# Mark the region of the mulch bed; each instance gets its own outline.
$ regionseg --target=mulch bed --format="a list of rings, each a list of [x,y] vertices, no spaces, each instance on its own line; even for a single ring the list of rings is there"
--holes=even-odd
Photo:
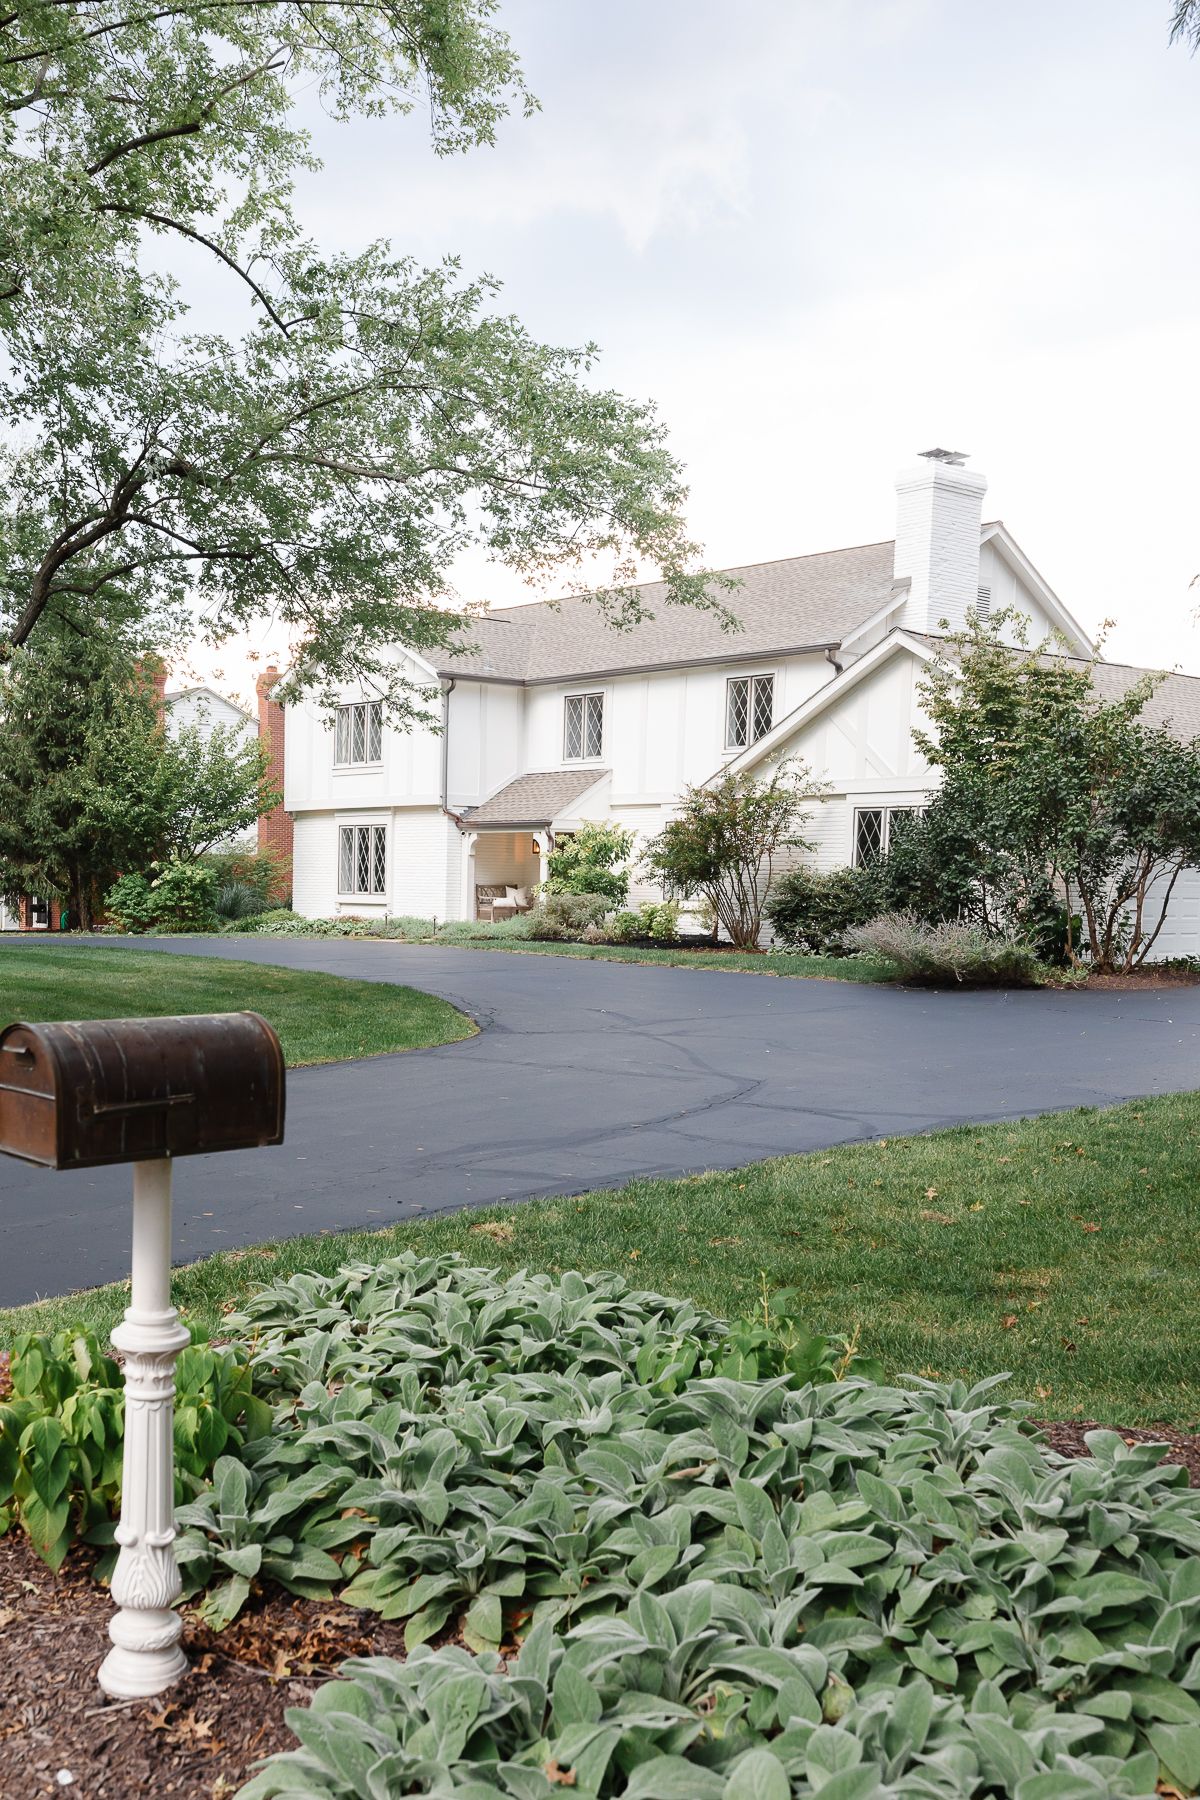
[[[126,1800],[143,1793],[174,1796],[174,1800],[230,1800],[260,1757],[295,1744],[283,1718],[286,1707],[301,1705],[347,1656],[403,1653],[403,1628],[332,1601],[302,1601],[275,1590],[264,1595],[225,1632],[214,1636],[185,1608],[184,1642],[191,1664],[189,1675],[166,1693],[149,1702],[108,1702],[95,1684],[95,1672],[108,1648],[107,1625],[113,1611],[108,1591],[92,1580],[92,1557],[73,1551],[57,1578],[35,1556],[21,1537],[0,1538],[0,1792],[6,1800],[42,1800],[43,1795],[78,1796],[78,1800]],[[1125,1442],[1169,1442],[1167,1459],[1187,1466],[1192,1485],[1200,1488],[1200,1439],[1165,1428],[1121,1430]],[[1087,1456],[1084,1433],[1100,1427],[1087,1421],[1039,1424],[1051,1447],[1065,1455]]]
[[[15,1533],[0,1540],[0,1792],[6,1800],[39,1800],[48,1794],[90,1800],[128,1800],[141,1793],[173,1796],[177,1800],[228,1800],[251,1774],[258,1758],[296,1744],[284,1721],[285,1708],[302,1704],[348,1655],[403,1654],[403,1627],[331,1601],[306,1601],[271,1592],[217,1637],[185,1610],[184,1644],[191,1663],[190,1674],[164,1694],[148,1702],[106,1701],[94,1678],[108,1647],[107,1628],[113,1609],[108,1590],[91,1579],[92,1557],[74,1551],[56,1578]]]

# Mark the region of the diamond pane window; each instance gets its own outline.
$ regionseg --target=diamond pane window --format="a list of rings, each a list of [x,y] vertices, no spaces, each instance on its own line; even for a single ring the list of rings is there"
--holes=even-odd
[[[598,758],[602,755],[603,739],[603,696],[599,694],[591,694],[585,697],[585,756],[589,758]]]
[[[338,707],[336,718],[335,761],[338,766],[377,764],[382,758],[382,708],[380,702],[362,702]]]
[[[752,688],[752,738],[756,742],[770,731],[773,721],[773,675],[754,677]]]
[[[727,687],[726,745],[731,748],[739,748],[747,745],[750,702],[750,678],[739,677],[728,679]]]
[[[339,892],[344,895],[383,895],[386,891],[386,827],[366,825],[362,826],[343,826],[339,828]]]
[[[773,675],[729,678],[727,682],[726,717],[726,748],[742,748],[766,735],[773,725]]]
[[[600,758],[603,751],[603,695],[598,693],[574,695],[566,697],[564,708],[564,760],[591,760]]]
[[[880,860],[884,852],[884,809],[858,809],[855,814],[855,846],[854,863],[859,866],[873,864]]]

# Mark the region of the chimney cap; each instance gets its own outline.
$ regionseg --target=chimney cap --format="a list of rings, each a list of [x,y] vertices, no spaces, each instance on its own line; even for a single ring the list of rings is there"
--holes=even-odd
[[[954,451],[937,447],[918,454],[921,458],[951,466],[963,466],[970,453]]]

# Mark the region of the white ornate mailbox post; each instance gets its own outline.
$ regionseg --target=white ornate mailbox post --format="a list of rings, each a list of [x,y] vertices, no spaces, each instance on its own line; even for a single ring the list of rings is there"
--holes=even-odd
[[[111,1339],[124,1358],[125,1412],[121,1517],[115,1534],[120,1548],[111,1590],[118,1609],[109,1626],[112,1647],[99,1672],[100,1686],[113,1697],[147,1697],[177,1681],[187,1668],[175,1604],[182,1587],[175,1556],[173,1432],[176,1358],[189,1339],[170,1297],[172,1159],[178,1156],[280,1143],[284,1134],[284,1065],[277,1036],[258,1014],[240,1013],[161,1019],[11,1026],[0,1034],[0,1151],[57,1169],[133,1162],[133,1219],[130,1305]]]
[[[125,1404],[121,1517],[115,1534],[120,1550],[112,1581],[112,1597],[120,1609],[108,1625],[113,1646],[98,1672],[101,1688],[114,1697],[148,1696],[160,1691],[182,1675],[187,1663],[179,1641],[183,1624],[173,1605],[182,1588],[175,1557],[173,1425],[176,1357],[190,1339],[170,1301],[171,1194],[172,1166],[166,1158],[134,1164],[133,1234],[131,1300],[123,1321],[112,1333],[112,1343],[124,1356]]]

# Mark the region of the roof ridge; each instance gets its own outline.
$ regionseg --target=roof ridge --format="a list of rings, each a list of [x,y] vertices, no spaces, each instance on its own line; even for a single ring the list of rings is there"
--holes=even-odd
[[[876,549],[896,541],[892,538],[832,547],[823,550],[787,555],[755,562],[734,564],[710,571],[711,575],[725,575],[777,566],[782,563],[812,560],[822,557],[845,554],[857,550]],[[571,603],[590,604],[588,592],[559,595],[550,599],[534,600],[494,609],[480,615],[479,619],[499,618],[504,622],[519,622],[503,615],[519,614],[539,607],[557,613],[565,605]],[[664,585],[661,579],[628,584],[636,591]]]

